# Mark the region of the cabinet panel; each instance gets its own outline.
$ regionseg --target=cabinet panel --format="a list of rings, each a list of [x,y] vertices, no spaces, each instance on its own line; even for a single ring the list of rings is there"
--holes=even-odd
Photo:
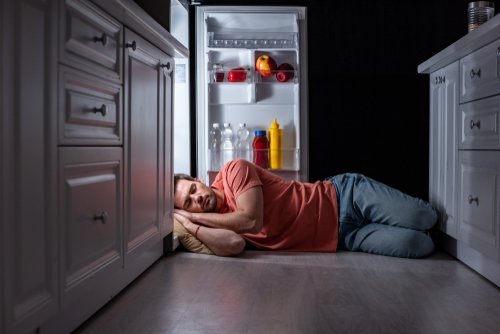
[[[76,301],[93,291],[93,285],[97,279],[102,279],[108,274],[121,268],[123,264],[122,247],[122,226],[121,222],[122,202],[122,148],[60,148],[60,227],[63,238],[61,245],[62,250],[61,254],[63,266],[63,307]]]
[[[432,74],[430,78],[430,142],[429,199],[432,205],[440,211],[441,215],[441,230],[451,236],[455,237],[457,232],[456,183],[457,143],[457,130],[458,89],[458,61],[443,69]]]
[[[483,47],[460,60],[461,84],[461,96],[460,101],[464,102],[489,96],[500,93],[500,84],[498,54],[500,46],[500,41],[496,41],[484,47]]]
[[[459,234],[458,238],[484,254],[489,256],[495,259],[499,259],[499,236],[498,225],[499,221],[498,212],[500,205],[499,195],[500,191],[500,152],[470,151],[460,151],[460,191],[459,204],[461,209],[460,213]]]
[[[461,105],[460,140],[460,149],[500,149],[500,136],[499,132],[500,122],[499,116],[500,110],[500,96],[496,96],[491,98],[466,103]]]
[[[122,102],[121,86],[90,76],[78,71],[60,66],[60,87],[59,134],[59,144],[64,145],[120,145],[122,141]]]
[[[123,34],[123,30],[120,24],[89,1],[81,0],[65,0],[62,10],[63,16],[60,22],[61,45],[60,49],[61,55],[61,61],[66,64],[74,66],[82,70],[91,72],[104,78],[117,82],[121,82],[122,78],[122,54],[120,46]]]
[[[0,165],[0,196],[2,200],[0,211],[1,278],[0,283],[1,294],[0,305],[0,332],[13,333],[34,332],[39,324],[55,314],[59,307],[57,283],[56,178],[56,153],[54,149],[56,141],[55,114],[56,101],[54,88],[56,80],[56,58],[52,49],[56,36],[57,28],[50,18],[56,11],[54,2],[44,1],[2,1],[0,13],[0,38],[2,46],[0,53],[1,82],[0,87]]]
[[[146,249],[161,239],[162,235],[161,227],[163,218],[165,195],[165,149],[166,141],[164,125],[166,114],[165,106],[169,107],[169,117],[171,117],[171,101],[165,102],[165,71],[170,72],[173,68],[173,60],[156,48],[129,30],[125,32],[125,41],[128,46],[126,53],[126,69],[125,104],[126,126],[128,133],[125,145],[125,154],[127,163],[126,180],[126,229],[125,233],[127,255],[126,262],[134,261],[134,253],[138,256]],[[169,94],[171,96],[171,78],[169,73]]]

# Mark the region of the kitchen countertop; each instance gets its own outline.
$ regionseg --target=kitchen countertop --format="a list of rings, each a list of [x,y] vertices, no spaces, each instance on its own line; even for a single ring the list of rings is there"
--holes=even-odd
[[[173,57],[185,58],[189,56],[189,50],[179,41],[175,38],[163,27],[157,22],[138,5],[133,0],[93,0],[91,1],[100,7],[131,29],[154,44],[163,51]]]
[[[461,58],[483,46],[488,44],[500,38],[500,15],[497,15],[460,39],[424,62],[418,65],[418,73],[424,73],[429,74]]]

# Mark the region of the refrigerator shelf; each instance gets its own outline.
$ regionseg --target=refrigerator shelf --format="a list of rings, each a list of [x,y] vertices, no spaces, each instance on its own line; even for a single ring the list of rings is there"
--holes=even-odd
[[[215,84],[238,84],[255,82],[261,84],[297,84],[299,80],[299,74],[297,70],[277,70],[273,71],[271,76],[267,77],[262,76],[258,71],[248,68],[248,66],[242,66],[243,70],[232,69],[214,70],[208,70],[208,82]],[[278,73],[285,76],[284,81],[279,81],[277,75]]]
[[[292,82],[286,83],[276,82],[272,83],[212,83],[208,84],[208,97],[209,105],[215,105],[254,104],[271,104],[294,105],[297,103],[296,95],[297,95],[298,84]]]
[[[261,165],[264,168],[273,171],[300,171],[300,149],[296,148],[284,148],[280,150],[263,149],[253,150],[222,149],[218,151],[208,149],[208,170],[213,171],[217,171],[226,163],[234,159],[243,159],[260,165],[259,162],[266,161],[265,166]]]
[[[211,48],[231,48],[254,49],[259,49],[263,48],[268,49],[296,49],[298,46],[298,34],[294,32],[240,32],[224,33],[208,32],[207,37],[208,37],[207,46]]]

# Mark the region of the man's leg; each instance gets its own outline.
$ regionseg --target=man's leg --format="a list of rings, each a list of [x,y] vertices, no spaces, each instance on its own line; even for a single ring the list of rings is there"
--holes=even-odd
[[[343,249],[353,251],[360,251],[368,253],[390,256],[409,258],[418,258],[430,255],[434,250],[434,243],[428,234],[424,232],[405,228],[371,223],[358,228],[351,229],[345,234],[344,238]]]
[[[353,190],[353,205],[367,223],[374,223],[400,227],[422,231],[426,231],[433,227],[437,221],[438,216],[435,210],[426,202],[418,198],[413,197],[393,188],[362,175],[357,174]]]
[[[430,254],[434,248],[432,240],[425,232],[437,222],[437,213],[429,204],[417,198],[412,197],[386,185],[359,174],[342,174],[328,179],[334,183],[339,199],[339,249],[343,249],[355,251],[361,251],[392,256],[411,257],[422,257]]]

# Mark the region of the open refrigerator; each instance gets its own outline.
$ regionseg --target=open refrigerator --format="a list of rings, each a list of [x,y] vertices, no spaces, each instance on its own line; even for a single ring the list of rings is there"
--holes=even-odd
[[[308,181],[307,122],[307,76],[306,7],[244,6],[197,6],[196,11],[196,107],[197,131],[196,135],[197,175],[211,185],[222,164],[232,158],[242,158],[253,161],[255,151],[242,152],[234,150],[222,152],[218,162],[214,163],[210,143],[210,131],[214,123],[230,123],[235,136],[240,123],[245,123],[250,133],[249,141],[251,146],[255,130],[268,130],[275,118],[283,130],[282,134],[279,167],[269,169],[283,178],[300,181]],[[255,67],[256,61],[263,55],[272,57],[278,65],[285,63],[292,65],[287,76],[290,80],[278,81],[275,75],[264,77]],[[230,81],[231,75],[239,80]]]

